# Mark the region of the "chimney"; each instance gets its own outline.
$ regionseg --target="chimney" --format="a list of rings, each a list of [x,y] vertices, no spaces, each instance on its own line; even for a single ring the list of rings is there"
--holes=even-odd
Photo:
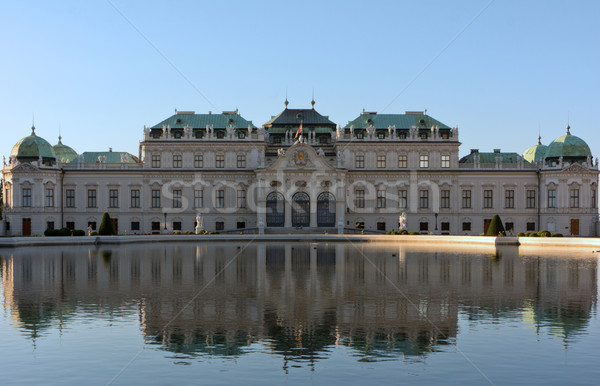
[[[500,153],[501,151],[501,149],[494,149],[494,151],[493,149],[494,153]]]
[[[112,148],[113,147],[109,148],[109,152],[112,152]]]
[[[479,149],[471,149],[470,153],[473,154],[474,153],[478,153],[479,151]]]

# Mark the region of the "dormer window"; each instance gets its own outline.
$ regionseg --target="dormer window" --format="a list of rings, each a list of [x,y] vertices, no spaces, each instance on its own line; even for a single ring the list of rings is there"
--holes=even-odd
[[[224,138],[224,132],[222,131],[217,131],[216,134],[217,138],[220,139]]]
[[[159,139],[161,135],[160,136],[160,132],[156,131],[152,133],[152,138],[157,139]]]
[[[246,136],[244,132],[239,132],[238,134],[238,138],[241,139],[245,139]]]
[[[423,139],[427,139],[428,137],[427,133],[424,132],[420,134],[420,138]]]
[[[399,136],[400,139],[406,139],[406,133],[400,133]]]
[[[356,138],[358,139],[362,139],[364,138],[364,134],[361,132],[357,132],[356,134]]]
[[[378,139],[383,139],[385,138],[385,134],[381,132],[379,133],[378,134]]]
[[[182,134],[180,133],[182,132],[176,131],[174,133],[174,138],[178,138],[177,139],[181,138]]]

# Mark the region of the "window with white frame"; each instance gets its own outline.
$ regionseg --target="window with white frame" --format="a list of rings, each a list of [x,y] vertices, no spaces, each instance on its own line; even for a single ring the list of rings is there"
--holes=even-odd
[[[73,189],[66,189],[65,194],[65,206],[68,208],[74,208],[75,206],[75,190]]]
[[[151,207],[154,208],[160,208],[161,206],[161,191],[157,189],[153,189],[151,193]]]
[[[483,195],[484,202],[483,205],[484,208],[493,208],[493,190],[484,190]]]
[[[194,159],[194,167],[197,168],[203,168],[203,154],[195,154]]]
[[[225,164],[225,158],[224,154],[217,154],[215,157],[215,167],[218,168],[224,168]]]
[[[428,168],[429,166],[429,156],[427,155],[420,155],[419,160],[419,164],[420,168]]]
[[[419,195],[419,208],[423,209],[427,209],[429,207],[428,205],[429,191],[427,190],[420,190]]]
[[[31,188],[23,188],[22,193],[23,191],[23,207],[31,207],[32,205],[32,192]]]
[[[244,154],[238,154],[237,157],[237,168],[246,168],[246,155]]]
[[[153,154],[151,157],[151,164],[152,168],[160,168],[161,166],[161,158],[160,154]]]
[[[579,208],[580,203],[579,200],[580,196],[579,193],[579,189],[571,189],[570,192],[570,207],[573,208]]]
[[[407,155],[398,155],[398,168],[407,168]]]
[[[197,208],[202,208],[203,206],[203,190],[199,189],[195,189],[197,190],[194,190],[194,207]]]
[[[225,190],[221,189],[217,189],[219,190],[216,190],[216,208],[224,208],[225,206]]]
[[[130,192],[130,204],[131,208],[140,208],[140,190],[138,189],[132,189]]]
[[[355,204],[356,208],[364,208],[365,206],[365,191],[361,189],[355,191]]]
[[[527,190],[526,193],[526,208],[536,208],[536,191],[534,190]]]
[[[550,208],[556,208],[556,189],[548,189],[548,200],[547,207]]]
[[[505,208],[514,208],[514,190],[510,189],[505,191]]]
[[[408,200],[408,191],[404,189],[400,189],[402,190],[398,190],[398,207],[403,209],[407,208]]]
[[[237,207],[240,208],[246,208],[246,190],[241,189],[237,191]]]
[[[96,208],[97,206],[97,190],[95,189],[88,189],[87,192],[87,207],[90,208]]]
[[[386,155],[384,154],[378,154],[377,157],[377,168],[385,168],[386,166]]]
[[[173,157],[173,168],[182,168],[182,155],[178,154],[174,154]]]
[[[462,193],[462,208],[471,208],[472,202],[472,191],[470,190],[463,190]]]
[[[355,158],[355,167],[358,168],[364,168],[364,155],[361,154],[357,154]]]
[[[45,206],[48,207],[54,207],[54,188],[46,188],[45,193]]]
[[[109,208],[117,208],[119,207],[118,196],[118,189],[109,189]]]
[[[382,189],[381,189],[377,191],[377,196],[376,207],[379,208],[385,208],[386,206],[386,191]]]
[[[180,189],[174,189],[173,192],[173,208],[182,208],[182,190]]]
[[[444,168],[450,168],[450,155],[442,155],[441,158],[441,167]]]
[[[450,190],[444,189],[446,190],[441,190],[440,201],[440,208],[442,208],[446,209],[450,208]]]

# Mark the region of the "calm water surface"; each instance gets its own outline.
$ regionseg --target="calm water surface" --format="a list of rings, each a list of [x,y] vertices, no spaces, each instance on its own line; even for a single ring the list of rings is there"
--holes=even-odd
[[[1,299],[0,334],[0,384],[163,384],[186,383],[221,384],[413,384],[598,384],[600,377],[600,324],[597,317],[598,257],[591,251],[552,250],[540,255],[509,247],[498,252],[471,249],[439,251],[389,244],[273,244],[221,243],[167,245],[161,244],[91,248],[29,248],[0,250]]]

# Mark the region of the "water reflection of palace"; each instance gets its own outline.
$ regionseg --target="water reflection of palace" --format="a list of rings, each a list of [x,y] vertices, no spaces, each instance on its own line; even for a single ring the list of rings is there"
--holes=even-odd
[[[565,339],[586,327],[597,296],[597,259],[518,256],[516,248],[503,250],[502,257],[478,253],[467,254],[418,251],[392,245],[312,244],[254,244],[247,246],[228,243],[178,246],[119,247],[113,250],[75,249],[63,252],[53,248],[14,250],[3,255],[2,270],[5,308],[9,308],[15,322],[34,337],[53,323],[67,323],[73,315],[89,312],[135,312],[139,314],[146,342],[160,345],[168,350],[189,354],[237,355],[243,353],[252,342],[262,341],[273,351],[289,358],[314,360],[325,354],[328,346],[339,344],[350,346],[366,356],[424,355],[454,341],[457,337],[459,312],[463,312],[473,319],[493,317],[513,317],[519,312],[539,325],[550,326]]]

